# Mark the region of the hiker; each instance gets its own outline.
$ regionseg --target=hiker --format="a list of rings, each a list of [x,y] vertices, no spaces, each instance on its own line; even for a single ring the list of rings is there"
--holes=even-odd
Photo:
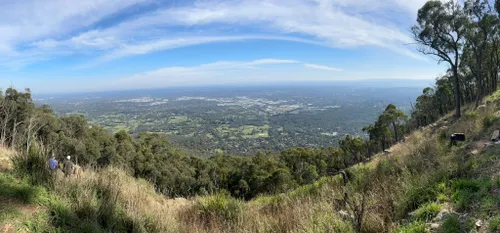
[[[67,158],[65,162],[64,163],[64,172],[66,177],[71,176],[73,173],[74,165],[71,161],[71,156],[67,156]]]
[[[55,159],[55,155],[53,154],[49,160],[49,169],[52,171],[56,171],[58,168],[59,164],[57,160]]]

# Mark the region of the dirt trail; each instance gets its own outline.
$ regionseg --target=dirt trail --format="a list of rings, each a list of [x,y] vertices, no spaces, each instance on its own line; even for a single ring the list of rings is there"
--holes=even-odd
[[[16,226],[21,220],[25,218],[29,218],[36,214],[39,210],[39,206],[25,204],[21,201],[17,199],[13,198],[0,196],[0,213],[3,213],[13,211],[17,213],[15,217],[11,218],[5,219],[6,220],[4,224],[0,223],[0,233],[6,233],[25,232],[24,230],[20,229]]]

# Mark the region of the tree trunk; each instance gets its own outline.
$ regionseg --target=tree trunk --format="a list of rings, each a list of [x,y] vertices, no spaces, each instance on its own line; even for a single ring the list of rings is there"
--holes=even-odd
[[[14,124],[12,132],[11,147],[15,148],[17,146],[15,145],[16,141],[17,127],[18,126],[17,117],[16,118],[14,121]]]
[[[453,71],[455,88],[455,116],[456,118],[460,118],[461,117],[461,113],[460,106],[461,108],[460,99],[460,93],[459,78],[457,65],[452,67]]]
[[[397,127],[395,123],[396,122],[392,122],[392,123],[394,130],[396,144],[399,140],[398,133],[398,131]]]

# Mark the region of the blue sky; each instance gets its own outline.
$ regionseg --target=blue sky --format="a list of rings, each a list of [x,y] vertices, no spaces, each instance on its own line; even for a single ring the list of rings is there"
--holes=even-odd
[[[258,83],[301,81],[318,81],[364,79],[433,79],[445,72],[446,66],[438,65],[436,61],[417,52],[409,29],[415,22],[417,12],[426,0],[232,0],[174,0],[170,1],[150,0],[94,0],[78,1],[56,0],[30,0],[18,1],[0,0],[0,85],[4,87],[11,85],[18,88],[30,87],[34,92],[68,92],[170,87],[175,86]]]

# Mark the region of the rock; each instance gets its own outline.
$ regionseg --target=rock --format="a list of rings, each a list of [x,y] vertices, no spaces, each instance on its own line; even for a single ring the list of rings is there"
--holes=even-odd
[[[342,210],[337,212],[339,213],[338,214],[344,219],[354,219],[354,216],[353,216]]]
[[[493,134],[492,135],[490,140],[492,141],[496,141],[495,142],[499,140],[500,135],[500,131],[498,130],[494,130]]]
[[[482,221],[483,220],[477,220],[475,223],[476,228],[481,228],[483,224]]]
[[[450,214],[450,211],[446,209],[442,209],[436,216],[434,219],[436,221],[442,221],[446,216]]]
[[[441,224],[436,223],[432,223],[430,226],[431,230],[435,230],[439,229],[440,225]]]
[[[480,106],[479,105],[477,109],[479,110],[477,111],[484,112],[486,109],[486,105],[481,105]]]

